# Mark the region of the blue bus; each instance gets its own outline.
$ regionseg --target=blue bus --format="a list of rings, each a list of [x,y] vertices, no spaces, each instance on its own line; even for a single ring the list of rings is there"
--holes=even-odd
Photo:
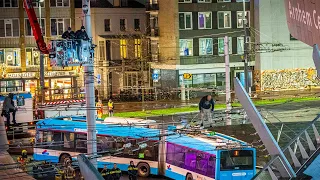
[[[256,152],[254,148],[250,147],[244,142],[220,133],[203,133],[200,135],[186,135],[166,130],[164,136],[159,136],[165,132],[158,129],[143,127],[106,124],[97,120],[97,149],[98,153],[97,166],[102,169],[105,164],[108,168],[112,168],[113,163],[117,163],[119,168],[125,172],[131,160],[137,165],[139,176],[144,177],[151,175],[162,175],[166,177],[178,180],[191,180],[195,179],[210,180],[249,180],[255,175],[256,157]],[[76,156],[81,153],[86,153],[87,133],[87,125],[83,117],[74,117],[68,118],[60,117],[58,118],[51,118],[39,121],[36,125],[36,144],[34,150],[34,159],[40,161],[44,160],[59,163],[63,163],[66,159],[76,160]]]

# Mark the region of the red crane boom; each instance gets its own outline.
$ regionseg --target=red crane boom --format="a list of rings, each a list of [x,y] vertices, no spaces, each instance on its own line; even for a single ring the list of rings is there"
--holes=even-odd
[[[25,9],[31,26],[32,27],[32,31],[37,44],[39,50],[44,54],[49,54],[49,52],[43,37],[40,26],[37,19],[36,14],[33,7],[32,0],[23,0]]]

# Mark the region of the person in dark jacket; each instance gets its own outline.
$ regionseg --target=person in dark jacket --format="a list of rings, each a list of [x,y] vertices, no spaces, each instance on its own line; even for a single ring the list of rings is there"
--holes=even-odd
[[[104,165],[104,167],[101,172],[102,177],[106,180],[109,180],[110,179],[110,175],[106,165]]]
[[[88,41],[89,39],[89,38],[85,30],[85,27],[83,26],[81,26],[81,29],[77,31],[76,30],[75,36],[77,44],[77,52],[78,60],[81,61],[82,59],[82,57],[80,53],[81,52],[80,50],[82,46],[81,40],[83,40]]]
[[[75,38],[75,34],[74,31],[72,31],[71,27],[68,27],[68,30],[63,33],[62,38],[65,39],[69,40],[70,39],[74,39]]]
[[[129,180],[137,180],[137,172],[138,168],[135,167],[137,166],[135,166],[133,161],[130,161],[130,165],[128,166],[128,170]]]
[[[204,120],[209,121],[210,124],[212,124],[212,114],[214,111],[214,102],[211,96],[212,95],[208,95],[206,96],[205,96],[200,100],[199,105],[199,109],[201,116],[201,126],[204,126]]]
[[[13,97],[14,97],[13,93],[9,93],[9,95],[4,99],[2,112],[1,116],[5,116],[7,120],[7,126],[10,126],[10,112],[12,112],[13,119],[12,120],[13,124],[15,125],[17,124],[16,121],[15,117],[17,108],[14,105]]]
[[[120,180],[120,178],[122,175],[122,173],[120,169],[118,168],[116,163],[114,163],[114,167],[111,169],[110,174],[112,180]]]

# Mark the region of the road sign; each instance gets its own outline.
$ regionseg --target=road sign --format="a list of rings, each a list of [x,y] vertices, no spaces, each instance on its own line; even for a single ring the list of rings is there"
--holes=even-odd
[[[192,79],[192,74],[186,73],[184,73],[183,76],[184,79],[189,79],[187,80]]]
[[[159,74],[152,74],[152,78],[154,82],[158,82],[159,78]]]
[[[97,84],[100,85],[101,83],[101,74],[98,74],[97,77]]]

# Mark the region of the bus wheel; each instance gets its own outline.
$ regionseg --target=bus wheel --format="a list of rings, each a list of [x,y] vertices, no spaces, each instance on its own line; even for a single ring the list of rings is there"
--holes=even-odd
[[[192,174],[188,173],[187,174],[185,180],[193,180],[193,178]]]
[[[72,161],[71,156],[69,154],[66,153],[62,154],[61,154],[59,159],[59,163],[63,163],[61,164],[66,165],[64,164],[68,161],[66,160],[70,160],[71,163]]]
[[[138,175],[141,177],[148,177],[150,174],[150,167],[148,163],[140,162],[142,163],[139,163],[137,167],[138,169]]]

